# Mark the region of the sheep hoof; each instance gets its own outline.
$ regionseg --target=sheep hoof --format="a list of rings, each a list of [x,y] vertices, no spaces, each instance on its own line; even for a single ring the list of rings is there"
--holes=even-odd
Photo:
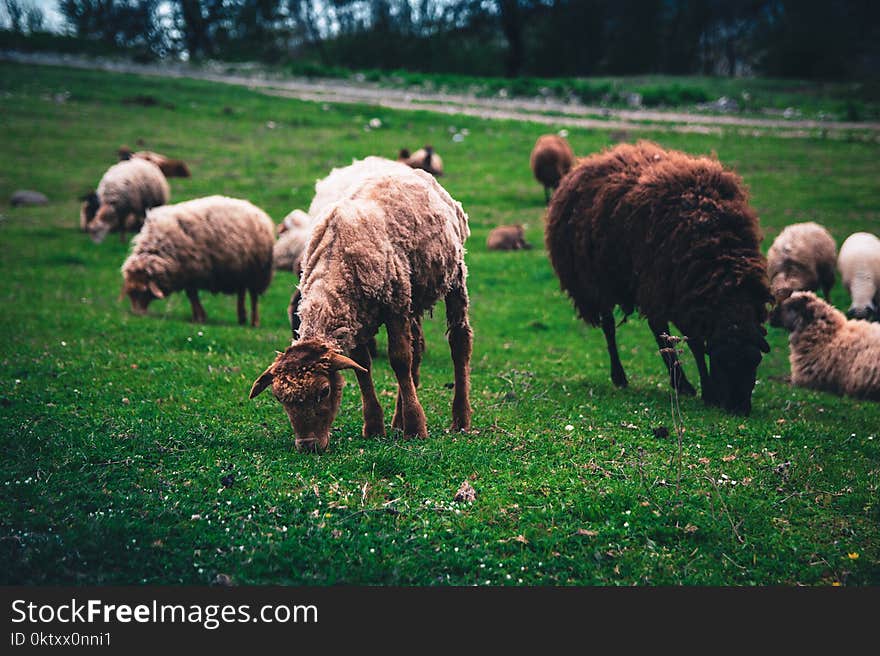
[[[628,387],[628,381],[624,373],[620,372],[619,374],[614,373],[613,372],[611,376],[613,384],[617,387],[623,389]]]
[[[386,435],[385,429],[381,422],[377,424],[373,423],[367,423],[365,422],[362,429],[362,435],[364,438],[383,437]]]

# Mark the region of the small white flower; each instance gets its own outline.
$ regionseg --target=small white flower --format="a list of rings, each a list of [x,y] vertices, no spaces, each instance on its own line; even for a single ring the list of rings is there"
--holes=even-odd
[[[570,132],[566,129],[560,129],[558,132],[558,136],[564,138],[568,137],[569,133]]]
[[[461,143],[464,139],[464,136],[460,133],[456,133],[452,138],[453,142],[457,143]]]
[[[266,124],[267,129],[271,129],[270,130],[277,128],[277,124],[273,121],[268,121]]]
[[[67,346],[67,342],[65,341],[61,341],[61,345],[65,347]]]
[[[574,426],[572,424],[568,424],[565,426],[565,430],[569,432],[574,430]]]
[[[382,121],[378,118],[372,118],[369,122],[369,126],[374,129],[377,129],[382,127]]]

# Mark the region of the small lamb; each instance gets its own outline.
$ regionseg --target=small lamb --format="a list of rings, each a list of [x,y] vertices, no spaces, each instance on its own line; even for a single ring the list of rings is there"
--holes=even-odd
[[[150,210],[141,234],[134,240],[132,252],[121,267],[124,280],[122,294],[130,297],[133,312],[144,315],[151,300],[164,298],[174,291],[185,290],[191,303],[194,322],[203,323],[207,316],[198,298],[198,289],[238,295],[238,322],[243,325],[247,319],[244,302],[246,289],[251,295],[251,326],[258,327],[258,296],[266,290],[272,278],[272,254],[274,239],[274,226],[268,215],[248,201],[221,196],[210,196]]]
[[[880,305],[880,240],[875,235],[865,232],[858,232],[848,237],[841,247],[838,259],[838,267],[844,285],[850,293],[852,302],[846,315],[851,318],[874,320],[880,319],[878,312]]]
[[[847,320],[844,314],[811,292],[796,292],[781,303],[782,325],[791,332],[789,339],[790,350],[791,380],[793,385],[873,400],[880,400],[880,324],[859,320]]]

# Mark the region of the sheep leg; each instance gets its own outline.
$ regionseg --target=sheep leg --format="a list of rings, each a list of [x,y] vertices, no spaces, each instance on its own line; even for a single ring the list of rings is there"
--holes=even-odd
[[[237,303],[237,309],[238,321],[239,325],[243,325],[247,322],[247,317],[245,307],[245,294],[247,290],[243,289],[238,290]]]
[[[614,385],[620,388],[626,388],[628,384],[627,378],[619,357],[616,341],[616,328],[612,312],[610,310],[601,314],[601,326],[604,333],[611,365],[611,378]]]
[[[206,314],[204,309],[200,302],[197,289],[192,288],[186,289],[186,293],[190,301],[192,308],[192,321],[196,323],[204,323],[206,320]]]
[[[411,329],[413,337],[413,350],[412,377],[415,387],[418,388],[420,384],[420,367],[425,347],[424,335],[421,324],[421,315],[411,321]]]
[[[292,295],[288,308],[288,316],[294,341],[298,338],[298,332],[300,325],[300,319],[298,313],[299,307],[301,300],[301,294],[299,288],[297,288]],[[375,353],[375,344],[373,341],[373,348],[370,353]]]
[[[362,435],[366,438],[385,435],[383,411],[377,397],[371,374],[371,359],[368,347],[364,345],[358,345],[352,353],[352,359],[366,369],[366,373],[355,371],[362,396],[362,411],[364,420]]]
[[[705,360],[705,352],[704,341],[701,339],[689,339],[688,344],[695,360],[699,372],[701,388],[701,396],[704,402],[708,404],[717,404],[713,391],[711,380]]]
[[[428,435],[426,425],[426,417],[417,397],[415,386],[412,378],[413,338],[411,328],[411,322],[407,319],[396,318],[386,321],[389,343],[389,359],[398,382],[398,395],[393,426],[402,428],[405,437],[416,436],[426,438]]]
[[[452,290],[445,298],[448,337],[454,368],[454,394],[452,406],[452,418],[451,431],[469,431],[471,427],[472,410],[469,402],[470,382],[470,360],[472,352],[473,333],[468,320],[468,296],[465,288]]]
[[[251,304],[251,327],[259,327],[258,296],[256,290],[251,288],[249,292]]]
[[[696,396],[696,391],[687,379],[677,355],[675,344],[669,344],[662,334],[669,334],[669,327],[667,322],[649,320],[649,325],[653,333],[661,355],[669,373],[671,387],[679,393],[688,396]]]

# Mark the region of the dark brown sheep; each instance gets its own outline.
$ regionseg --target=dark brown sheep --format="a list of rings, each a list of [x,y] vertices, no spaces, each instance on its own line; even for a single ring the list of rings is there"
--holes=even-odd
[[[554,134],[541,135],[536,142],[530,156],[530,165],[535,178],[544,186],[545,196],[545,202],[550,203],[550,190],[556,190],[561,180],[572,167],[575,160],[572,149],[566,140]]]
[[[682,393],[696,394],[662,335],[672,321],[686,337],[699,369],[703,400],[735,413],[748,414],[761,352],[769,352],[764,327],[770,295],[766,260],[758,248],[762,237],[756,213],[751,209],[741,179],[713,159],[664,150],[650,141],[622,145],[584,159],[564,178],[548,209],[545,244],[557,275],[584,320],[604,330],[611,362],[611,379],[619,388],[628,385],[617,351],[613,310],[618,304],[626,316],[638,309],[648,320],[670,374],[670,383]],[[703,356],[709,355],[708,369]]]

